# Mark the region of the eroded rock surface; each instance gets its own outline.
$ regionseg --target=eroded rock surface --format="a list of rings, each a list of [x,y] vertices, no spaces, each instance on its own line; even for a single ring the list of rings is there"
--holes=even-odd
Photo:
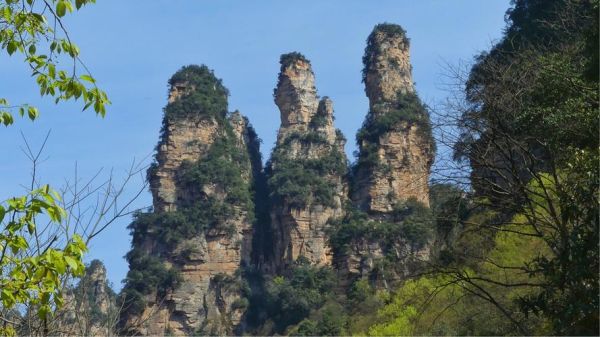
[[[311,263],[326,265],[331,263],[332,257],[327,241],[326,228],[329,220],[343,215],[343,204],[346,199],[347,188],[343,178],[347,166],[344,150],[345,140],[339,131],[333,125],[333,103],[328,97],[319,100],[316,92],[314,75],[309,61],[300,54],[292,53],[281,56],[281,70],[275,93],[275,101],[281,113],[281,126],[279,130],[277,143],[272,156],[269,177],[272,198],[271,221],[274,231],[275,264],[277,269],[283,268],[302,256],[308,259]]]
[[[409,41],[401,27],[396,25],[384,24],[376,27],[369,37],[368,44],[363,60],[365,64],[364,74],[365,90],[369,100],[370,109],[367,118],[367,122],[362,131],[368,135],[361,137],[359,133],[360,159],[356,176],[355,192],[352,198],[360,205],[361,209],[371,212],[391,212],[396,203],[411,198],[415,198],[426,205],[430,204],[428,182],[434,154],[434,145],[431,135],[429,117],[415,93],[411,72],[412,68],[409,57]]]
[[[122,320],[123,329],[129,333],[147,335],[235,334],[241,332],[241,319],[245,310],[244,287],[240,269],[250,263],[252,243],[253,202],[251,198],[251,181],[253,174],[262,168],[252,166],[261,161],[251,160],[250,148],[258,148],[256,136],[248,122],[239,112],[227,113],[226,90],[206,67],[189,66],[179,71],[170,82],[171,88],[160,141],[157,148],[156,163],[148,172],[154,204],[154,213],[138,218],[132,225],[134,238],[133,248],[128,257],[131,269],[125,289],[127,294],[143,293],[141,301],[131,303],[144,303],[141,310],[130,310]],[[160,264],[158,271],[166,270],[167,276],[161,278],[153,291],[144,290],[143,280],[136,285],[134,272],[144,274],[148,260]]]

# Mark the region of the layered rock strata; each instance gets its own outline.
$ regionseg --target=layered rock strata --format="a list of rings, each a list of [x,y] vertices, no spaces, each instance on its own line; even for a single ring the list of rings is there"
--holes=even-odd
[[[375,27],[368,39],[364,57],[363,79],[370,109],[362,128],[357,135],[359,158],[354,168],[351,198],[356,208],[367,215],[370,237],[357,237],[347,243],[346,251],[335,259],[339,268],[350,278],[354,275],[364,276],[371,275],[375,269],[387,269],[381,266],[384,261],[396,261],[388,273],[397,278],[409,274],[415,261],[429,259],[429,245],[422,242],[415,244],[414,239],[407,236],[406,222],[415,212],[428,213],[429,193],[428,181],[435,150],[428,113],[415,92],[409,55],[409,41],[404,30],[399,25],[381,24]],[[398,237],[382,237],[377,229],[386,227],[398,233]],[[427,226],[432,226],[432,221],[424,220],[419,230],[426,234]]]
[[[124,302],[129,306],[122,322],[123,329],[129,333],[147,335],[233,334],[241,332],[241,320],[245,309],[244,284],[240,274],[240,268],[250,263],[254,205],[252,199],[251,182],[253,174],[260,171],[260,160],[252,160],[258,148],[256,135],[246,119],[237,112],[227,114],[227,91],[206,67],[188,66],[176,73],[170,81],[169,103],[166,108],[161,139],[157,147],[156,162],[148,171],[154,206],[154,213],[138,215],[131,227],[133,234],[133,249],[128,255],[130,270],[124,292],[129,298]]]
[[[357,136],[360,153],[352,199],[365,211],[386,213],[392,211],[397,202],[413,198],[426,205],[430,204],[428,183],[430,171],[434,156],[434,143],[431,135],[429,115],[416,95],[412,79],[412,68],[409,57],[409,41],[404,31],[400,26],[388,24],[377,25],[368,39],[364,59],[363,79],[370,109],[363,128]]]
[[[274,95],[276,104],[280,110],[281,122],[277,140],[267,172],[271,198],[271,223],[273,228],[275,265],[276,269],[280,270],[302,256],[312,263],[324,265],[331,263],[332,256],[327,241],[326,228],[330,219],[338,218],[343,215],[343,204],[346,199],[347,189],[344,180],[347,163],[344,151],[345,140],[341,133],[333,125],[333,103],[327,96],[319,100],[315,87],[315,80],[310,62],[302,55],[295,52],[281,56],[281,69]]]

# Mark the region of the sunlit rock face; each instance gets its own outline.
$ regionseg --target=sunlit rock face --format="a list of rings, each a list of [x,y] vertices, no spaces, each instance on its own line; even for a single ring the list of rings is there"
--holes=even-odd
[[[416,202],[422,212],[429,203],[428,181],[434,153],[429,116],[416,94],[412,80],[408,38],[398,25],[378,25],[369,37],[364,58],[364,81],[370,109],[358,136],[359,158],[350,172],[344,149],[346,140],[334,124],[334,106],[331,98],[318,96],[310,60],[298,53],[283,54],[274,97],[281,119],[276,145],[263,171],[259,149],[259,140],[247,119],[238,112],[227,113],[227,90],[207,67],[185,66],[169,81],[170,89],[155,162],[147,172],[153,199],[153,211],[137,215],[130,227],[133,237],[132,251],[126,256],[131,268],[124,287],[124,294],[133,294],[135,310],[126,309],[120,320],[121,332],[139,335],[227,335],[244,333],[251,278],[244,279],[244,271],[259,271],[272,276],[285,274],[291,265],[300,260],[337,269],[341,285],[350,284],[354,279],[380,273],[384,262],[394,260],[394,277],[406,276],[418,262],[429,258],[429,244],[415,243],[399,230],[409,215],[403,213]],[[396,236],[388,239],[369,234],[348,236],[342,253],[332,242],[332,237],[345,225],[344,220],[359,213],[368,226],[385,223]]]
[[[371,161],[363,165],[360,161],[357,168],[355,188],[352,198],[364,210],[372,212],[390,212],[396,203],[413,197],[424,204],[429,205],[428,181],[434,154],[434,144],[429,131],[430,126],[429,117],[425,109],[420,109],[412,79],[412,68],[409,57],[409,41],[406,34],[400,26],[388,24],[377,25],[369,37],[364,58],[364,82],[370,108],[363,130],[375,136],[361,139],[359,134],[360,160]],[[383,124],[386,118],[392,120],[381,133],[375,130],[377,126]],[[408,103],[414,103],[415,109]]]
[[[236,200],[230,186],[232,178],[236,178],[236,189],[250,193],[252,175],[261,171],[260,160],[251,160],[250,148],[258,148],[258,140],[247,119],[238,112],[227,113],[227,91],[206,67],[188,66],[176,73],[170,81],[169,103],[165,109],[165,116],[156,155],[156,163],[147,171],[153,197],[154,214],[181,214],[193,230],[173,244],[165,244],[165,229],[151,226],[142,233],[134,228],[133,249],[158,258],[166,268],[177,271],[178,281],[166,289],[145,294],[143,310],[122,317],[123,330],[130,334],[155,335],[234,334],[242,332],[242,317],[245,311],[241,268],[250,264],[252,243],[253,204],[251,199]],[[234,167],[234,177],[220,175],[216,161],[225,162],[225,168]],[[183,226],[178,222],[167,222],[156,226]],[[203,180],[190,173],[198,166],[196,175],[206,175]],[[211,174],[217,178],[205,181]],[[206,172],[213,166],[215,172]],[[215,210],[205,211],[212,206]]]
[[[427,208],[429,204],[429,190],[428,183],[435,150],[428,113],[416,94],[412,78],[412,69],[409,56],[409,40],[401,26],[390,24],[381,24],[376,26],[368,38],[364,58],[363,80],[369,103],[369,110],[362,128],[356,135],[360,153],[352,173],[351,197],[354,207],[365,213],[373,225],[385,222],[401,228],[404,220],[398,216],[406,206],[406,202],[414,200]],[[402,278],[418,267],[419,261],[428,260],[430,253],[430,244],[416,245],[405,237],[399,236],[393,239],[358,237],[348,243],[343,254],[336,255],[335,264],[346,281],[358,277],[372,277],[374,273],[380,275],[387,272],[389,277]],[[382,262],[390,259],[394,260],[394,267],[384,271]]]
[[[302,55],[295,52],[281,56],[281,69],[274,94],[281,116],[281,125],[269,168],[269,182],[271,187],[277,186],[269,192],[273,195],[270,215],[274,236],[273,240],[274,254],[273,268],[280,270],[302,256],[316,264],[326,265],[331,263],[332,255],[327,243],[326,228],[329,220],[343,215],[343,204],[346,199],[347,188],[344,179],[346,160],[344,150],[345,140],[339,131],[333,125],[333,102],[327,97],[319,99],[315,86],[315,79],[310,62]],[[328,194],[327,198],[322,198],[320,187],[326,186]],[[332,167],[324,169],[316,167],[320,163],[330,163]],[[303,196],[298,197],[295,189],[307,189]],[[278,191],[290,185],[290,191]]]

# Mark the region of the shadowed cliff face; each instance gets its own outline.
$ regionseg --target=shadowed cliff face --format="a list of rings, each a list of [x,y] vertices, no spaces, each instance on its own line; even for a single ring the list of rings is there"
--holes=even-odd
[[[360,151],[360,155],[356,169],[353,199],[364,211],[385,213],[392,211],[395,204],[413,197],[428,206],[429,202],[428,181],[434,154],[434,144],[431,136],[429,116],[416,94],[413,86],[409,53],[409,41],[401,27],[396,25],[383,24],[377,26],[369,37],[363,61],[364,65],[363,75],[365,90],[370,102],[370,110],[357,138]]]
[[[333,102],[326,97],[319,101],[314,84],[314,75],[309,61],[300,54],[292,53],[281,56],[281,70],[275,93],[275,101],[281,112],[281,126],[279,130],[277,143],[272,155],[268,174],[270,191],[272,196],[271,219],[274,234],[275,268],[280,270],[302,255],[315,264],[330,264],[332,257],[327,242],[325,231],[329,219],[343,216],[342,205],[345,199],[346,187],[343,179],[346,169],[346,160],[344,152],[345,138],[333,127]]]
[[[227,114],[227,91],[206,67],[189,66],[184,68],[174,75],[170,82],[169,103],[166,108],[161,139],[157,147],[156,162],[148,171],[154,205],[154,213],[139,214],[130,227],[133,233],[133,249],[128,255],[130,270],[125,288],[126,303],[137,310],[128,310],[123,320],[126,329],[134,333],[148,335],[232,334],[238,332],[244,308],[241,304],[243,285],[238,270],[245,265],[250,265],[254,212],[251,188],[252,175],[261,170],[260,161],[252,160],[249,150],[257,140],[247,120],[238,112]],[[147,287],[151,281],[155,287]]]

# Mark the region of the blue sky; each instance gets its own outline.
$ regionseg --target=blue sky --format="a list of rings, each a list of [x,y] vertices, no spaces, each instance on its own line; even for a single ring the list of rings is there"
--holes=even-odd
[[[246,1],[98,0],[97,5],[92,5],[66,20],[71,36],[82,50],[82,58],[112,101],[105,118],[101,119],[89,111],[81,112],[78,104],[55,105],[39,97],[38,90],[26,67],[18,57],[9,58],[4,52],[0,57],[0,95],[15,103],[29,102],[40,107],[41,117],[33,123],[24,119],[17,119],[13,126],[0,129],[0,152],[4,161],[0,164],[0,200],[22,193],[30,173],[30,164],[19,148],[22,144],[21,131],[32,145],[39,145],[47,132],[52,130],[40,167],[40,180],[58,186],[72,178],[76,162],[80,176],[90,178],[99,168],[104,168],[103,178],[112,169],[117,179],[122,179],[132,160],[151,157],[157,141],[166,99],[168,78],[184,64],[207,64],[230,90],[230,110],[238,109],[248,117],[263,140],[262,153],[267,158],[273,145],[280,120],[272,95],[277,78],[279,54],[297,50],[310,58],[315,74],[318,94],[333,99],[337,126],[349,140],[346,150],[350,156],[355,149],[353,138],[366,115],[368,104],[361,81],[362,57],[367,36],[377,23],[388,22],[402,25],[411,40],[411,58],[417,90],[424,102],[434,105],[449,94],[442,89],[446,64],[456,65],[461,61],[471,61],[476,54],[489,48],[501,35],[505,25],[504,16],[510,0],[410,1],[406,0],[268,1]],[[127,271],[127,265],[123,257],[130,247],[130,238],[126,229],[129,219],[123,219],[112,225],[92,242],[88,259],[99,258],[107,265],[110,280],[118,289]],[[151,206],[151,195],[145,191],[132,207]],[[123,199],[133,194],[142,182],[138,179],[133,181]]]

